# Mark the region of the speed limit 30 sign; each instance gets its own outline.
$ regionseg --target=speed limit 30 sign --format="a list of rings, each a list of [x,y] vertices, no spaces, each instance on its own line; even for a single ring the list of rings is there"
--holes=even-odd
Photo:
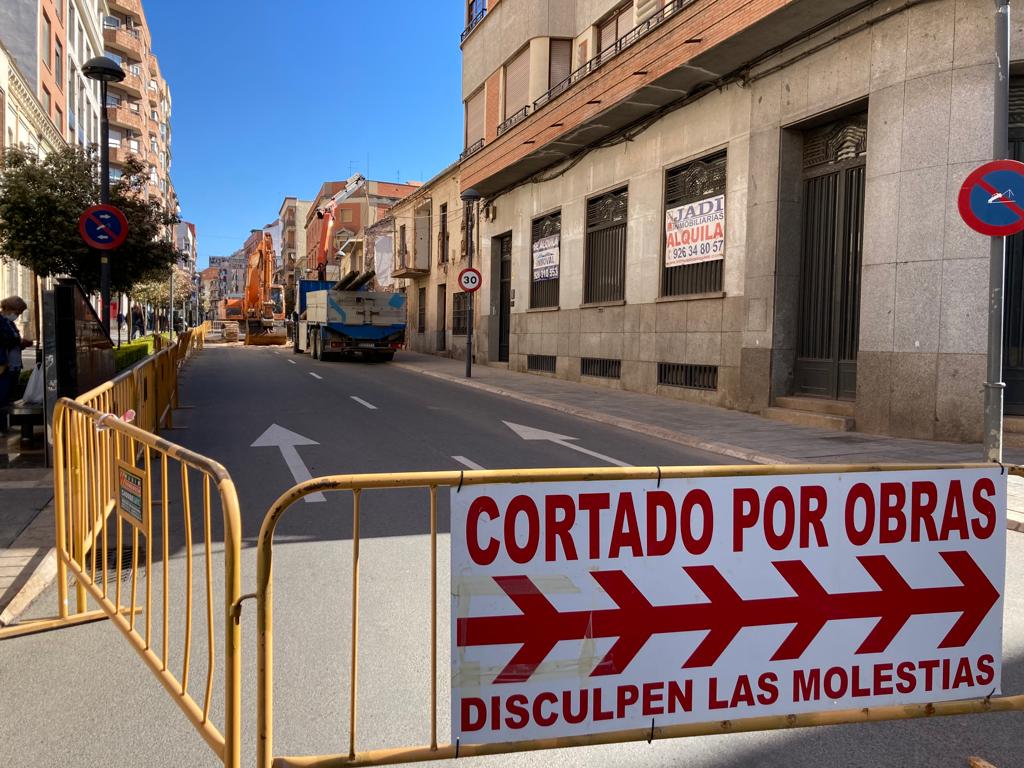
[[[481,285],[482,279],[481,273],[476,268],[466,268],[461,271],[458,278],[459,285],[463,291],[471,293],[479,289]]]

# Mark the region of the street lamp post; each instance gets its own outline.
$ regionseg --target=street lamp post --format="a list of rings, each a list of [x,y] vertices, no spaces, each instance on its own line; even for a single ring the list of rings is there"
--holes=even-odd
[[[101,82],[101,136],[100,149],[101,171],[100,203],[105,204],[109,203],[110,186],[109,181],[109,125],[107,107],[107,82],[121,82],[125,77],[125,73],[116,62],[106,57],[100,56],[91,59],[82,66],[82,73],[90,79]],[[110,267],[108,255],[104,250],[100,255],[101,275],[100,274],[102,310],[101,316],[105,331],[110,334]]]
[[[475,189],[469,188],[461,193],[461,198],[464,203],[464,214],[466,230],[467,258],[467,268],[473,268],[473,230],[475,207],[481,196]],[[476,292],[471,292],[468,297],[467,320],[467,342],[465,378],[471,378],[472,374],[473,346],[473,300]]]

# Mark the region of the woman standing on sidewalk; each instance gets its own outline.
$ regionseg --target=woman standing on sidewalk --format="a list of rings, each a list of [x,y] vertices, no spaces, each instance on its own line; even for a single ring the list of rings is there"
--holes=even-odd
[[[26,301],[17,296],[11,296],[0,301],[0,432],[6,432],[8,425],[8,408],[22,368],[22,350],[32,343],[22,338],[16,323],[17,318],[27,309]]]

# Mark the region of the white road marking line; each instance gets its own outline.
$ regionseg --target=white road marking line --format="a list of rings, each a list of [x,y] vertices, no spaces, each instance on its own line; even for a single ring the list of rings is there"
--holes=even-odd
[[[295,365],[297,364],[295,360],[290,359],[287,361],[291,364]]]
[[[368,409],[373,410],[377,410],[377,407],[366,401],[356,396],[351,396],[351,400],[352,399],[362,405]]]
[[[472,470],[484,470],[484,467],[463,456],[452,456],[451,458],[457,462],[463,465]]]
[[[630,467],[630,464],[586,448],[573,443],[577,438],[563,435],[505,421],[503,423],[523,439],[534,441],[538,440],[548,441],[620,467]]]
[[[320,443],[283,428],[276,424],[272,424],[250,447],[278,447],[296,483],[300,483],[312,478],[311,473],[297,451],[297,446],[316,446]],[[317,492],[304,496],[305,503],[326,502],[325,496],[321,493]]]
[[[313,372],[310,372],[310,375],[315,378],[319,380],[322,380],[323,377]]]

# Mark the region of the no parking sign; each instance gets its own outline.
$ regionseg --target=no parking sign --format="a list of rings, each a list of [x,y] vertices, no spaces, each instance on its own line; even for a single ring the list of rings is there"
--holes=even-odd
[[[1011,160],[997,160],[985,164],[976,169],[966,178],[959,193],[958,206],[961,215],[966,224],[977,232],[994,237],[1013,235],[1024,230],[1024,163]]]

